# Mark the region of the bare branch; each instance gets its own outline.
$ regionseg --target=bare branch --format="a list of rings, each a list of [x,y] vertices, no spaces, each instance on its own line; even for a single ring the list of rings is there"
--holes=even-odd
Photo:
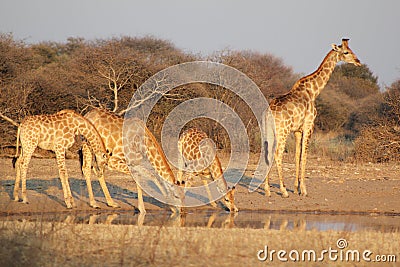
[[[0,117],[14,125],[14,126],[19,127],[19,123],[18,123],[12,119],[2,113],[0,113]]]

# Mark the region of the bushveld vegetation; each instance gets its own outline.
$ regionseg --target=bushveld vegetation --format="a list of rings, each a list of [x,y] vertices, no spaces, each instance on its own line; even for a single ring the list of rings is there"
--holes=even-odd
[[[115,38],[96,40],[85,40],[81,38],[68,38],[66,42],[45,42],[30,44],[14,39],[12,34],[0,34],[0,113],[5,120],[0,120],[0,153],[5,154],[15,146],[16,128],[11,122],[20,122],[24,116],[34,114],[51,113],[64,109],[72,109],[82,113],[90,106],[100,106],[123,115],[135,90],[147,79],[160,70],[176,64],[197,60],[211,60],[229,65],[243,72],[255,82],[267,99],[288,91],[301,74],[297,74],[280,59],[273,55],[247,51],[219,51],[207,57],[187,53],[168,41],[150,37],[135,38],[126,36]],[[399,160],[400,150],[400,80],[385,88],[379,88],[376,78],[366,64],[359,68],[344,63],[336,68],[329,82],[317,100],[318,115],[315,127],[315,133],[311,146],[311,153],[317,153],[341,160],[363,160],[377,162]],[[193,84],[174,89],[160,101],[154,109],[147,124],[159,139],[163,121],[171,110],[177,105],[190,98],[201,96],[219,99],[238,111],[247,128],[253,151],[257,151],[259,144],[253,141],[259,140],[256,121],[250,110],[242,100],[226,89],[206,84]],[[192,122],[203,129],[215,140],[220,149],[229,147],[229,141],[223,127],[212,121],[205,119]],[[316,69],[320,62],[315,62]]]

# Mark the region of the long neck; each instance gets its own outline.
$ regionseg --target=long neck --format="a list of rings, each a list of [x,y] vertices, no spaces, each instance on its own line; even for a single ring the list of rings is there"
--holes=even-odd
[[[292,91],[297,91],[306,92],[312,100],[315,100],[327,83],[335,67],[339,60],[337,52],[331,50],[326,56],[316,71],[304,77],[297,81],[295,85],[293,86]]]
[[[106,149],[101,137],[95,128],[90,122],[83,118],[79,118],[81,126],[80,126],[78,130],[81,135],[83,135],[90,144],[91,147],[95,153],[100,152],[105,153]]]
[[[145,130],[146,131],[145,136],[146,152],[149,158],[149,160],[152,165],[160,176],[161,177],[169,181],[170,182],[175,184],[176,180],[174,175],[166,158],[160,146],[152,133],[146,127]]]
[[[223,175],[221,164],[219,159],[216,155],[215,158],[211,165],[210,166],[211,176],[212,174],[213,179],[217,181],[217,186],[221,192],[225,192],[226,193],[228,189],[228,186],[225,179]]]

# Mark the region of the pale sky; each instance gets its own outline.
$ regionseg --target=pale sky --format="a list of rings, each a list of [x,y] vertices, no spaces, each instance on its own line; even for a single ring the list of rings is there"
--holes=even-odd
[[[308,74],[315,70],[331,47],[332,43],[340,44],[342,36],[350,38],[349,45],[361,61],[369,66],[373,73],[378,76],[380,85],[389,85],[400,77],[400,0],[337,0],[333,1],[313,0],[285,0],[273,1],[251,0],[240,1],[236,0],[203,0],[199,1],[179,0],[63,0],[0,0],[0,32],[5,33],[12,32],[15,39],[23,40],[28,43],[34,43],[42,41],[53,41],[66,42],[67,37],[83,37],[88,40],[116,37],[125,35],[139,37],[148,35],[168,40],[184,51],[206,55],[219,50],[226,49],[251,50],[263,53],[270,53],[281,58],[298,73]]]

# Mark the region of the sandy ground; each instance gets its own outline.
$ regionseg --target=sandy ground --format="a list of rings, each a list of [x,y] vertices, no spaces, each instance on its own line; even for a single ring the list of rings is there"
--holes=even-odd
[[[393,215],[400,215],[400,164],[373,164],[369,163],[357,164],[337,162],[315,158],[311,156],[308,161],[306,180],[308,192],[307,198],[293,194],[294,171],[294,164],[285,162],[284,173],[286,177],[286,185],[289,191],[289,198],[281,198],[279,191],[279,184],[275,168],[272,169],[271,182],[272,197],[267,198],[261,189],[250,194],[247,184],[256,165],[250,165],[246,174],[236,187],[236,206],[241,210],[282,211],[324,213],[371,213]],[[55,159],[43,159],[33,158],[28,171],[28,179],[27,183],[29,204],[19,203],[12,201],[12,192],[14,187],[15,171],[12,167],[10,158],[0,158],[0,212],[7,214],[31,212],[51,212],[66,211]],[[118,210],[133,210],[137,205],[136,186],[134,180],[129,176],[116,172],[106,171],[106,181],[113,199],[122,207]],[[88,203],[87,192],[85,181],[80,171],[78,160],[68,159],[67,164],[71,186],[78,211],[92,210]],[[113,208],[108,207],[96,177],[93,176],[93,188],[96,199],[102,210],[112,210]],[[148,211],[168,210],[167,206],[145,195],[145,206]],[[209,204],[195,209],[213,209]]]
[[[287,162],[284,166],[290,198],[282,198],[279,193],[278,182],[274,168],[271,182],[272,196],[267,198],[262,190],[249,193],[247,184],[256,165],[250,165],[245,177],[237,184],[236,204],[240,211],[234,215],[221,211],[222,207],[212,208],[209,204],[184,213],[173,217],[167,206],[147,196],[143,199],[148,213],[144,215],[131,213],[137,204],[136,185],[131,177],[116,172],[106,171],[107,184],[114,199],[121,207],[117,209],[107,207],[97,179],[92,182],[99,210],[89,207],[85,181],[80,173],[78,160],[67,160],[71,186],[77,208],[72,210],[66,209],[55,159],[33,159],[28,172],[28,189],[29,205],[12,201],[15,175],[10,158],[0,158],[0,244],[7,244],[0,247],[0,266],[267,266],[281,266],[283,262],[274,255],[270,254],[272,250],[283,250],[287,252],[284,256],[290,265],[299,264],[305,266],[364,266],[368,262],[364,260],[329,259],[326,253],[324,259],[288,260],[288,253],[294,251],[305,252],[316,251],[318,259],[323,251],[331,249],[346,256],[348,252],[371,251],[370,260],[376,262],[371,266],[396,266],[400,260],[399,248],[400,190],[400,164],[357,164],[341,163],[310,157],[307,172],[308,197],[302,197],[293,194],[294,165]],[[270,258],[261,262],[257,255],[265,256],[264,252],[267,247]],[[339,248],[339,241],[346,244],[346,248]]]

